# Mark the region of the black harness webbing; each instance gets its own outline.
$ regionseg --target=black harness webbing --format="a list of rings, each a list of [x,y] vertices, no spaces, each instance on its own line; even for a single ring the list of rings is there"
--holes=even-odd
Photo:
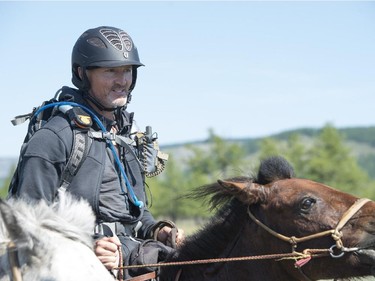
[[[73,129],[73,142],[72,149],[71,153],[61,177],[61,185],[60,183],[61,188],[66,189],[68,188],[73,178],[77,173],[82,164],[86,158],[90,148],[92,141],[87,134],[88,133],[78,129]]]

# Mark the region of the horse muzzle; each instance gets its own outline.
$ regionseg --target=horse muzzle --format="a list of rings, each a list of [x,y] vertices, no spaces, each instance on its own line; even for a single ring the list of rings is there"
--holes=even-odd
[[[369,248],[367,249],[358,249],[360,250],[356,251],[356,254],[361,264],[370,265],[371,265],[375,266],[375,249],[371,249]]]
[[[355,254],[358,258],[359,261],[361,265],[370,266],[371,268],[371,275],[375,276],[375,249],[367,248],[363,249],[359,249],[359,250],[355,252]]]

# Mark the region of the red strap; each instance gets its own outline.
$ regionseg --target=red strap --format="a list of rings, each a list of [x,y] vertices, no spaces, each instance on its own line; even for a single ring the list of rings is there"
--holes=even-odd
[[[303,259],[301,259],[295,262],[295,266],[299,268],[303,266],[311,260],[311,256],[308,257]]]

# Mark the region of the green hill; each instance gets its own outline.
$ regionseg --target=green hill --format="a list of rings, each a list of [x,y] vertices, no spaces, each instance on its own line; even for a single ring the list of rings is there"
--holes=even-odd
[[[369,127],[337,128],[343,138],[345,144],[351,151],[358,160],[358,164],[366,171],[372,179],[375,179],[375,126]],[[250,158],[258,152],[260,142],[265,138],[272,138],[281,141],[285,141],[294,134],[298,134],[306,145],[313,142],[314,138],[319,135],[322,129],[301,128],[294,130],[286,131],[276,134],[259,138],[249,138],[227,139],[225,141],[242,144],[249,158]],[[186,145],[195,145],[203,148],[207,144],[207,140],[203,140],[190,143],[175,144],[166,146],[162,146],[162,148],[172,155],[176,159],[187,157],[188,150],[186,149]]]

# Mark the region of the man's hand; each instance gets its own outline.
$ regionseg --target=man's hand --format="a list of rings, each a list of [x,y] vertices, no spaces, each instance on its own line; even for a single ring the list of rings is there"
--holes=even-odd
[[[165,226],[161,228],[157,235],[157,240],[165,244],[166,245],[174,248],[176,246],[177,247],[184,241],[185,237],[183,229],[177,229],[177,232],[176,230],[175,235],[171,227],[167,226]],[[175,246],[174,245],[173,240],[175,240]],[[174,234],[174,238],[173,236]]]
[[[96,241],[94,251],[97,257],[108,270],[112,270],[114,268],[119,266],[119,260],[120,256],[119,251],[119,246],[121,246],[121,242],[117,236],[113,236],[115,237],[105,237],[101,238]]]

